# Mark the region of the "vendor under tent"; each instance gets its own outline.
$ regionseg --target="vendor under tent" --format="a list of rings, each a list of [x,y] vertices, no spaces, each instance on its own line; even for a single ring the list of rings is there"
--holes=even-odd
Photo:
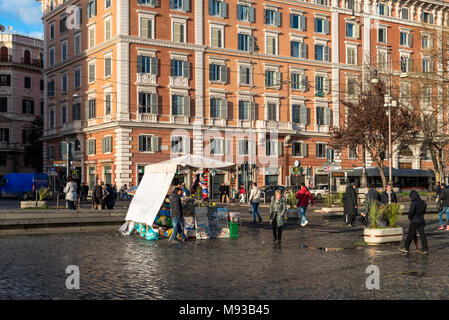
[[[221,169],[228,170],[234,167],[234,163],[224,162],[214,159],[196,155],[186,155],[158,163],[146,166],[143,178],[140,183],[138,188],[130,204],[126,218],[127,223],[130,221],[138,223],[143,223],[151,227],[162,205],[169,189],[176,171],[180,169],[198,169],[202,168],[215,169]],[[126,227],[129,231],[133,229]]]

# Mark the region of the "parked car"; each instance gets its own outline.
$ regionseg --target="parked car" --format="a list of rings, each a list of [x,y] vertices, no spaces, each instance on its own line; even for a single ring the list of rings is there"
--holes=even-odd
[[[329,190],[328,185],[322,184],[320,185],[318,185],[313,188],[309,190],[312,195],[315,199],[320,200],[324,198],[329,192]]]
[[[35,197],[35,191],[42,187],[49,188],[49,179],[47,174],[39,173],[11,173],[3,176],[0,180],[0,196],[12,197],[17,196],[24,200]]]
[[[269,185],[271,186],[266,186],[261,188],[261,191],[265,197],[265,201],[267,202],[271,201],[271,197],[275,195],[275,191],[278,189],[279,189],[283,192],[285,191],[285,187],[284,186],[276,185]]]

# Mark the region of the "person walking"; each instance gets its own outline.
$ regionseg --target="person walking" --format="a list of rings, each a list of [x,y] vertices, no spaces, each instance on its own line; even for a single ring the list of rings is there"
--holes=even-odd
[[[187,241],[186,237],[183,231],[182,218],[183,220],[183,211],[181,199],[182,192],[182,188],[176,187],[173,192],[170,196],[170,216],[172,220],[173,227],[173,231],[169,239],[170,242],[176,242],[178,232],[181,237],[183,242]]]
[[[68,206],[69,209],[76,210],[77,192],[77,186],[74,179],[72,177],[68,177],[67,179],[67,183],[64,189],[64,193],[66,194],[65,198],[67,202]]]
[[[87,201],[88,191],[89,191],[89,187],[84,181],[81,185],[80,190],[80,200],[82,201],[84,201],[82,200]]]
[[[305,185],[305,183],[301,183],[301,189],[297,192],[296,197],[296,199],[298,199],[297,207],[299,208],[299,212],[301,217],[301,226],[305,227],[308,223],[308,221],[306,217],[306,211],[310,200],[313,206],[315,206],[315,204],[312,196],[308,189]]]
[[[220,196],[220,201],[223,203],[225,203],[226,197],[225,189],[225,185],[223,182],[219,188]]]
[[[445,230],[449,231],[449,190],[444,183],[442,184],[441,185],[441,190],[438,197],[441,202],[441,209],[439,212],[439,226],[438,230]],[[443,224],[443,214],[446,213],[446,228]]]
[[[251,191],[250,195],[248,200],[251,204],[253,219],[253,223],[256,223],[256,214],[259,219],[259,222],[263,222],[259,212],[258,207],[259,207],[261,191],[260,190],[257,186],[257,183],[254,182]]]
[[[344,212],[344,216],[345,222],[348,227],[353,227],[357,213],[357,200],[356,187],[355,183],[352,183],[346,187],[346,191],[344,195],[343,196]]]
[[[397,203],[398,201],[396,193],[392,190],[392,185],[388,183],[386,191],[383,192],[381,198],[381,202],[385,205],[393,203]]]
[[[114,189],[110,184],[106,184],[105,189],[106,193],[105,194],[104,202],[107,209],[109,210],[113,210],[114,204],[115,206],[116,193]]]
[[[226,203],[229,203],[230,201],[230,189],[229,185],[226,185],[225,183],[225,193]]]
[[[93,205],[93,209],[96,210],[102,210],[104,206],[104,202],[103,195],[104,197],[103,190],[103,186],[102,188],[103,182],[100,180],[98,180],[97,183],[92,192]]]
[[[245,202],[245,189],[243,184],[242,184],[240,189],[239,190],[239,195],[240,199],[239,203],[244,204]]]
[[[287,210],[285,197],[283,197],[281,190],[275,190],[275,196],[271,197],[270,210],[270,224],[272,225],[273,233],[273,241],[278,240],[279,244],[281,242],[282,234],[282,228],[285,223],[285,215]]]
[[[436,185],[435,192],[438,197],[442,189],[439,180]]]
[[[416,190],[412,190],[410,193],[411,202],[408,217],[410,221],[407,236],[404,241],[403,246],[400,246],[399,250],[407,254],[409,251],[409,247],[414,236],[418,233],[421,240],[422,248],[422,254],[428,254],[428,245],[426,236],[424,231],[425,223],[424,214],[425,216],[427,204],[420,197]]]

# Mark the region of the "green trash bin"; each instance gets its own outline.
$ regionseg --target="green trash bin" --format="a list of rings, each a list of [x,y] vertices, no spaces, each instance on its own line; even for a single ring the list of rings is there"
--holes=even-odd
[[[239,224],[231,222],[229,223],[230,225],[230,238],[238,238],[239,230]]]

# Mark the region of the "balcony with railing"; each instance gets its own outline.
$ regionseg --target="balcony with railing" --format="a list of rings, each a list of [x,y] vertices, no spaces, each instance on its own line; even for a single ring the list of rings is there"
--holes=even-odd
[[[24,149],[24,145],[20,143],[17,143],[5,141],[0,141],[0,151],[23,151]]]
[[[22,57],[20,59],[15,58],[14,59],[12,55],[4,55],[0,56],[0,63],[3,64],[7,63],[10,64],[23,65],[30,66],[38,68],[43,68],[43,60],[38,59],[34,59]]]

